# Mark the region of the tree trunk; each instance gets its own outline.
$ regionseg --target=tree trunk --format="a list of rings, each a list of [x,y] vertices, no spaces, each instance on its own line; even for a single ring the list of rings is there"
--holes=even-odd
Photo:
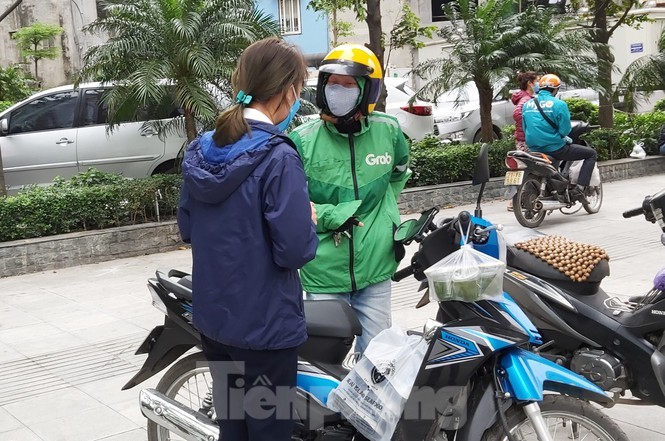
[[[38,71],[38,59],[35,57],[33,57],[34,61],[35,77],[35,79],[38,83],[41,88],[41,81],[39,80]],[[35,43],[34,48],[35,54],[37,51],[37,43],[36,45]]]
[[[195,139],[197,135],[195,119],[191,111],[186,109],[184,113],[185,123],[185,127],[187,138],[188,143]]]
[[[598,59],[598,82],[601,87],[599,94],[599,123],[602,128],[613,128],[613,122],[612,78],[612,68],[614,60],[609,44],[609,38],[606,3],[597,1],[595,4],[595,16],[596,28],[593,32],[594,41],[597,43],[595,47],[595,52]]]
[[[476,84],[479,94],[479,99],[481,123],[481,142],[492,142],[494,139],[494,133],[492,121],[492,114],[493,91],[489,82],[478,82],[477,80]]]
[[[332,13],[332,29],[333,37],[332,46],[333,48],[337,46],[338,45],[339,31],[337,21],[337,9],[335,8]]]
[[[0,196],[5,196],[6,194],[6,186],[5,182],[3,165],[2,160],[1,149],[0,152]]]
[[[366,22],[368,26],[369,36],[369,49],[373,51],[379,60],[380,65],[384,67],[384,57],[383,36],[381,20],[380,0],[367,0],[367,9]],[[384,84],[382,87],[382,91],[375,110],[385,111],[385,103],[387,92]]]

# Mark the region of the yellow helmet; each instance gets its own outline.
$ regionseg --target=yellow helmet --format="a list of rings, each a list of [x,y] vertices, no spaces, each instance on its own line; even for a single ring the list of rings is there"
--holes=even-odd
[[[381,92],[383,75],[381,64],[375,54],[364,46],[356,44],[345,44],[332,49],[323,60],[319,69],[319,76],[317,86],[316,104],[320,109],[328,110],[324,98],[324,88],[328,78],[331,74],[348,75],[356,77],[362,77],[366,79],[362,92],[362,97],[359,106],[359,111],[365,116],[370,114],[374,109]]]

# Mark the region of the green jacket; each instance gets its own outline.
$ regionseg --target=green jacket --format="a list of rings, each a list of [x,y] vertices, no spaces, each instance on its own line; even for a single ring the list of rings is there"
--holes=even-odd
[[[319,244],[315,258],[301,269],[301,279],[304,290],[313,293],[344,293],[362,289],[369,285],[390,279],[397,267],[397,263],[392,232],[401,221],[396,201],[410,175],[408,168],[409,149],[396,117],[378,112],[373,112],[362,125],[362,130],[350,136],[339,133],[333,125],[318,119],[299,126],[290,135],[302,158],[307,178],[310,197],[315,206],[318,218],[317,229]],[[332,233],[351,216],[356,216],[365,226],[354,227],[350,239],[343,235],[337,246]]]

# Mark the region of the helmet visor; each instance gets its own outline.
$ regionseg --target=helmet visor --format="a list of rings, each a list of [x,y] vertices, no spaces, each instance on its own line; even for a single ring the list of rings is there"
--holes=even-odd
[[[374,69],[371,67],[349,60],[332,59],[330,60],[324,60],[319,68],[320,73],[321,72],[332,74],[347,75],[359,77],[368,76],[373,73]]]

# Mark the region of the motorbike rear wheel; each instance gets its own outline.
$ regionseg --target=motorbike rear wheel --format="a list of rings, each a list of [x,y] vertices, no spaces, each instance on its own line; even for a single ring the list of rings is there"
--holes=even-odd
[[[547,214],[546,210],[535,211],[534,205],[540,194],[541,180],[533,175],[528,175],[519,187],[513,199],[513,211],[518,222],[523,226],[529,228],[536,228],[541,224]]]
[[[206,407],[204,401],[209,393],[208,399],[212,400],[212,380],[206,358],[202,352],[197,352],[178,360],[164,375],[156,386],[156,390],[194,410],[199,410]],[[181,439],[165,428],[158,425],[152,421],[148,420],[147,427],[147,441],[173,441]],[[207,416],[214,420],[212,406]]]
[[[590,441],[628,441],[628,438],[616,423],[598,409],[588,402],[570,397],[557,395],[546,395],[543,401],[539,403],[542,415],[548,427],[553,441],[585,440]],[[513,406],[506,413],[509,431],[517,441],[537,441],[538,438],[531,425],[530,421],[520,406]],[[505,441],[509,440],[499,420],[483,434],[482,441]]]

